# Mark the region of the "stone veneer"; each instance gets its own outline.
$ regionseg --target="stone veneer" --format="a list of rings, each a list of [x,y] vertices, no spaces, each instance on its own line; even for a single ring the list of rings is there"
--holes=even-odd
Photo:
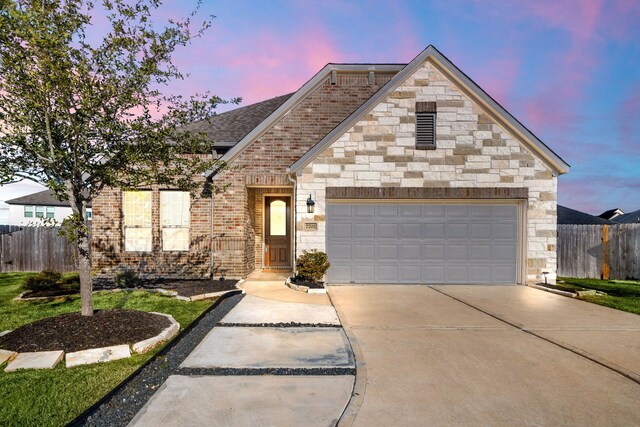
[[[527,260],[526,273],[528,282],[540,281],[542,271],[549,271],[551,281],[555,281],[556,263],[556,212],[557,180],[551,169],[477,105],[428,60],[416,73],[408,78],[365,117],[350,129],[306,167],[297,179],[297,250],[314,249],[325,250],[325,187],[528,187],[526,253]],[[415,150],[415,103],[422,101],[437,102],[436,134],[437,149],[433,150]],[[310,193],[316,202],[315,215],[306,214],[306,200]],[[314,220],[319,223],[318,231],[303,231],[300,223]]]

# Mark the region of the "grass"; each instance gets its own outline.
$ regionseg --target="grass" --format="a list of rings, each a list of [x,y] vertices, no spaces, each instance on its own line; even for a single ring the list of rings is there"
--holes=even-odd
[[[68,423],[115,387],[159,350],[159,348],[150,353],[112,362],[65,369],[63,362],[52,370],[29,370],[5,373],[0,365],[0,425],[5,426],[35,425],[40,426],[59,426]],[[39,319],[81,310],[79,296],[61,297],[53,301],[43,302],[12,301],[22,291],[20,284],[30,273],[0,273],[0,331],[16,328]],[[98,309],[121,308],[160,312],[170,314],[178,321],[183,329],[196,319],[201,313],[213,304],[213,300],[187,302],[142,291],[116,293],[110,292],[94,292],[94,307]]]
[[[580,299],[601,305],[633,313],[640,314],[640,281],[630,281],[626,280],[622,281],[612,281],[593,279],[584,279],[560,277],[558,278],[566,283],[558,283],[557,288],[563,290],[572,291],[590,289],[601,291],[607,294],[606,296],[584,296]]]

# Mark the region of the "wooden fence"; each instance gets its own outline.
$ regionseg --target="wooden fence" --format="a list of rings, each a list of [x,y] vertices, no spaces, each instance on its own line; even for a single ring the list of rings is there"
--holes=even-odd
[[[58,228],[52,227],[20,227],[19,231],[13,231],[0,235],[0,272],[18,272],[41,271],[45,269],[52,269],[63,272],[77,271],[77,253],[74,245],[69,243],[66,237],[58,235]]]
[[[567,277],[609,279],[620,280],[640,278],[640,224],[622,224],[618,225],[558,225],[558,275]]]

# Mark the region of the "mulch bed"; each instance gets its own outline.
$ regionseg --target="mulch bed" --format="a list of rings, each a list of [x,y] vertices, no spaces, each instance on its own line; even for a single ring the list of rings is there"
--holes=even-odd
[[[50,297],[65,296],[77,294],[79,293],[79,290],[71,289],[56,289],[52,290],[48,290],[30,291],[24,294],[21,298],[31,298]]]
[[[298,278],[293,277],[291,280],[292,283],[299,286],[305,286],[311,289],[323,289],[324,287],[324,282],[314,282],[297,279]]]
[[[93,316],[82,316],[78,313],[70,313],[48,318],[25,325],[0,338],[0,348],[18,352],[28,352],[61,350],[68,352],[125,344],[130,344],[156,336],[171,324],[169,320],[163,316],[135,310],[114,309],[96,311]]]
[[[223,280],[225,281],[205,279],[207,280],[168,280],[143,287],[148,288],[159,288],[177,291],[180,296],[189,297],[202,294],[234,290],[236,289],[237,280]]]

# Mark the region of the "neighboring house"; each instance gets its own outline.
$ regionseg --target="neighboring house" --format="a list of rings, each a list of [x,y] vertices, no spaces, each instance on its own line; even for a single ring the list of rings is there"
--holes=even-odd
[[[618,217],[625,214],[621,209],[617,208],[609,210],[608,210],[597,216],[599,217],[608,220],[613,220]]]
[[[614,221],[617,223],[623,224],[627,224],[640,223],[640,210],[637,210],[632,212],[615,217]]]
[[[243,277],[256,269],[292,269],[296,256],[307,250],[327,251],[331,264],[327,279],[329,283],[521,283],[541,281],[543,271],[555,280],[557,176],[570,170],[567,164],[431,45],[408,64],[328,64],[296,92],[212,117],[210,121],[192,125],[209,134],[217,154],[235,169],[193,177],[200,182],[211,179],[226,191],[213,196],[191,199],[183,193],[155,186],[131,193],[109,188],[93,201],[93,271],[99,276],[111,275],[123,267],[136,268],[147,274],[181,277],[205,277],[225,271],[228,277]]]
[[[613,225],[617,223],[582,212],[561,205],[557,205],[557,224],[594,225],[605,225],[603,224]]]
[[[72,214],[72,209],[67,202],[62,202],[57,199],[52,191],[45,190],[24,196],[5,201],[9,205],[9,225],[24,226],[36,226],[45,224],[47,220],[54,220],[60,222]],[[92,220],[92,214],[90,204],[87,210],[88,219]]]

